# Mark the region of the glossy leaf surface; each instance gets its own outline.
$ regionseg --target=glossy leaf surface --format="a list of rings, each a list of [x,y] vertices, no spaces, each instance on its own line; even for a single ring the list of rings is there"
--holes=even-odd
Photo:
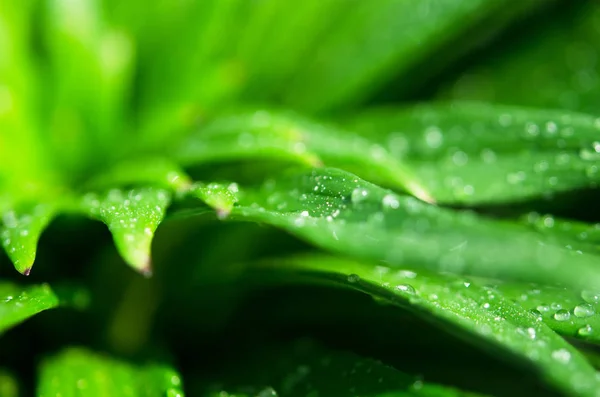
[[[126,191],[114,189],[103,195],[91,193],[85,195],[81,204],[81,209],[91,217],[99,220],[106,224],[113,236],[117,248],[126,262],[136,270],[146,275],[151,275],[151,257],[150,252],[152,239],[155,231],[163,218],[167,207],[171,199],[171,194],[167,190],[152,188],[136,189]]]
[[[285,173],[278,178],[267,181],[259,190],[241,188],[239,206],[234,207],[233,218],[270,224],[281,228],[324,249],[349,256],[376,261],[396,267],[409,265],[419,269],[552,284],[558,283],[576,288],[596,289],[600,284],[600,274],[597,270],[598,256],[588,253],[571,251],[524,226],[485,218],[466,211],[449,210],[421,202],[412,197],[399,195],[361,180],[354,175],[337,169],[318,169]]]

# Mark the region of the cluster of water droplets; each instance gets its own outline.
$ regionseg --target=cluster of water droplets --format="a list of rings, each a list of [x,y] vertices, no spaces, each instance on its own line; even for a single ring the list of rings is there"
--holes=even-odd
[[[147,188],[124,191],[114,188],[104,195],[98,195],[94,193],[87,194],[83,197],[82,208],[92,217],[98,219],[107,225],[113,235],[115,243],[121,254],[128,263],[143,272],[149,271],[150,251],[151,242],[155,231],[165,214],[166,209],[170,202],[170,193],[164,189]]]

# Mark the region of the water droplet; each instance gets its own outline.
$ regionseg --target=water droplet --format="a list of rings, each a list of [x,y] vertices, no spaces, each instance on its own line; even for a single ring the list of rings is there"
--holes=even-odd
[[[571,358],[571,354],[570,353],[567,349],[562,348],[557,350],[553,351],[551,355],[553,359],[562,363],[567,363],[569,362]]]
[[[351,283],[356,283],[360,281],[360,276],[356,274],[351,274],[347,276],[347,281]]]
[[[566,321],[570,319],[570,312],[566,310],[562,309],[560,310],[558,310],[553,316],[555,320],[560,321]]]
[[[396,286],[396,290],[407,294],[414,295],[416,292],[414,288],[410,285],[406,284],[401,284]]]
[[[456,151],[452,156],[452,160],[455,165],[458,166],[463,166],[467,164],[468,160],[468,156],[465,152],[461,151]]]
[[[397,209],[400,205],[400,203],[397,197],[393,194],[387,194],[383,197],[382,201],[382,205],[387,208]]]
[[[550,307],[548,305],[542,304],[543,305],[539,305],[536,307],[537,311],[543,314],[544,313],[548,313],[546,312],[550,311]]]
[[[550,306],[552,310],[558,310],[562,309],[562,304],[556,302],[552,302]]]
[[[585,302],[590,303],[599,303],[600,301],[600,292],[586,291],[582,291],[581,293],[581,297]]]
[[[351,195],[351,199],[352,203],[356,204],[365,200],[369,194],[367,190],[363,188],[356,188],[352,191]]]
[[[443,140],[443,136],[440,130],[436,127],[429,127],[425,132],[425,139],[428,146],[433,149],[439,148],[442,144]]]
[[[574,309],[574,313],[576,317],[582,318],[589,317],[595,314],[595,310],[594,308],[591,304],[587,303],[577,305]]]
[[[579,328],[577,332],[579,336],[588,336],[592,334],[593,333],[593,329],[591,325],[588,324],[583,327]]]
[[[539,310],[533,309],[529,311],[534,317],[536,320],[537,321],[542,321],[543,319],[543,317]]]

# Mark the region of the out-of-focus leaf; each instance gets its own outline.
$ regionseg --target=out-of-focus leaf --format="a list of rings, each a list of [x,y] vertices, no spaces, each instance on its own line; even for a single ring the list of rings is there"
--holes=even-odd
[[[430,319],[436,319],[446,326],[450,325],[461,330],[457,335],[466,338],[473,343],[478,343],[484,348],[499,351],[506,355],[506,359],[517,359],[524,366],[532,366],[540,377],[566,395],[577,396],[596,396],[600,386],[600,380],[595,370],[580,353],[554,332],[535,315],[507,299],[496,288],[482,287],[472,280],[449,275],[443,275],[360,263],[340,258],[317,256],[309,256],[270,262],[256,266],[272,272],[286,272],[299,275],[310,282],[326,282],[344,285],[367,293],[381,300],[407,308]]]
[[[509,202],[538,197],[549,197],[553,193],[594,186],[600,181],[600,119],[591,116],[569,112],[528,109],[472,103],[454,103],[450,104],[424,105],[403,109],[386,108],[371,111],[358,116],[348,123],[348,128],[364,135],[389,150],[394,158],[403,163],[417,178],[419,184],[439,202],[476,204]]]
[[[2,245],[18,271],[23,274],[29,275],[35,259],[38,241],[42,232],[50,222],[56,213],[56,205],[47,203],[40,203],[29,207],[26,212],[7,211],[2,214],[2,226],[0,226],[0,237]]]
[[[81,203],[81,210],[89,216],[106,224],[113,236],[117,248],[127,264],[143,274],[148,276],[152,273],[150,252],[152,239],[155,231],[163,218],[171,199],[171,194],[166,190],[153,188],[125,190],[113,189],[104,195],[89,193],[84,196]]]
[[[169,366],[154,364],[143,366],[137,366],[106,356],[91,352],[78,348],[70,348],[60,353],[45,359],[41,364],[39,381],[37,387],[37,395],[41,397],[68,396],[83,395],[93,397],[110,397],[131,395],[143,397],[183,397],[182,382],[179,374]]]
[[[378,361],[361,357],[354,354],[341,351],[331,351],[320,347],[309,341],[298,341],[294,345],[274,350],[262,350],[258,355],[241,360],[228,368],[229,373],[213,387],[203,395],[212,397],[223,396],[256,396],[260,397],[283,396],[343,396],[348,395],[382,397],[401,397],[432,396],[444,397],[477,396],[473,393],[463,392],[446,387],[425,382],[421,379],[401,372]]]
[[[590,224],[583,222],[558,218],[550,214],[542,215],[536,212],[532,212],[522,217],[523,223],[528,225],[537,231],[570,249],[575,251],[600,252],[600,224]]]
[[[187,189],[191,186],[191,180],[178,165],[164,158],[143,158],[123,161],[116,164],[106,171],[93,178],[88,182],[87,186],[92,189],[106,189],[126,185],[155,185],[167,189],[172,189],[180,191]]]
[[[375,2],[352,1],[348,8],[338,19],[334,27],[321,37],[318,46],[305,58],[289,86],[285,86],[285,101],[294,107],[312,112],[333,110],[361,102],[381,86],[389,76],[397,76],[423,62],[428,57],[436,57],[444,46],[457,44],[452,41],[486,19],[486,24],[477,27],[484,30],[494,25],[493,19],[509,19],[541,3],[533,1],[524,1],[509,7],[501,1],[479,1],[427,0],[418,2],[399,0],[384,0]],[[405,79],[415,79],[417,76],[404,76]],[[437,57],[436,62],[445,61]]]
[[[17,382],[13,375],[9,372],[4,370],[5,369],[0,369],[0,395],[4,397],[19,397],[19,387]]]
[[[51,130],[41,136],[47,139],[46,144],[55,151],[54,158],[70,173],[89,171],[92,166],[101,164],[108,158],[121,153],[129,147],[129,142],[123,132],[125,111],[131,88],[132,68],[134,56],[134,44],[125,33],[116,31],[106,24],[100,0],[47,0],[45,10],[44,41],[49,57],[48,82],[46,104],[49,111],[46,129]],[[114,145],[118,139],[120,144]]]
[[[424,203],[412,197],[401,196],[361,180],[354,175],[338,169],[317,169],[284,173],[277,179],[269,180],[258,190],[240,188],[239,206],[234,207],[231,218],[269,224],[279,227],[322,248],[341,254],[381,262],[397,268],[409,264],[417,269],[422,269],[532,282],[550,285],[558,283],[572,288],[600,289],[600,273],[597,269],[598,256],[588,253],[573,252],[522,225],[481,217],[467,211],[453,211]]]
[[[322,163],[350,170],[366,178],[405,190],[425,201],[433,201],[428,192],[406,167],[381,146],[355,134],[348,133],[331,126],[314,122],[290,113],[260,110],[252,112],[244,112],[223,116],[209,123],[181,143],[174,155],[180,162],[187,165],[248,159],[257,159],[272,158],[278,160],[289,160],[314,166]]]
[[[60,302],[58,297],[50,287],[45,284],[26,287],[16,285],[10,283],[4,282],[0,284],[0,334],[38,313],[45,310],[57,307]]]
[[[485,58],[481,64],[466,70],[453,84],[440,91],[440,97],[464,100],[477,100],[516,105],[563,109],[599,114],[600,102],[600,77],[597,64],[600,53],[600,5],[593,0],[567,4],[556,12],[545,18],[543,22],[531,24],[529,28],[521,27],[517,40],[510,40],[509,45],[499,46],[502,56],[497,56],[499,50],[495,47],[493,55]]]

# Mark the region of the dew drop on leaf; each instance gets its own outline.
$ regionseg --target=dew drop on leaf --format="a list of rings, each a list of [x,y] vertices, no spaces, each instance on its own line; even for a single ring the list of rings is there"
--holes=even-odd
[[[581,297],[585,302],[590,303],[596,303],[600,302],[600,292],[586,291],[585,290],[581,292]]]
[[[569,362],[571,358],[571,353],[567,350],[563,348],[559,349],[552,352],[552,358],[560,362],[565,364]]]
[[[356,283],[360,281],[360,276],[359,276],[356,274],[351,274],[347,276],[347,281],[351,283]]]
[[[415,288],[410,285],[406,284],[400,284],[396,286],[396,290],[400,292],[412,295],[416,294]]]
[[[560,321],[566,321],[570,319],[570,312],[566,310],[562,309],[560,310],[558,310],[553,316],[555,320]]]
[[[591,325],[588,324],[578,329],[577,334],[581,336],[589,336],[593,333],[593,329]]]
[[[589,317],[595,314],[595,310],[593,306],[591,304],[587,303],[577,305],[574,309],[574,314],[576,317],[583,318]]]

